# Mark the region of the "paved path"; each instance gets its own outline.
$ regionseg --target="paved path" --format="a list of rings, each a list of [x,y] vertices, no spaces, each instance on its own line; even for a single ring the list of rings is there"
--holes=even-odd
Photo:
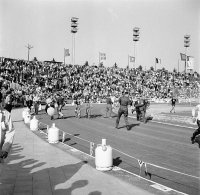
[[[14,125],[16,129],[16,133],[13,145],[12,151],[4,164],[0,164],[0,195],[63,195],[69,195],[73,194],[78,195],[118,195],[116,194],[125,195],[147,195],[154,194],[140,188],[111,175],[98,171],[85,162],[73,156],[69,153],[63,151],[39,138],[38,136],[31,132],[23,122],[21,118],[21,110],[13,110],[12,114]]]

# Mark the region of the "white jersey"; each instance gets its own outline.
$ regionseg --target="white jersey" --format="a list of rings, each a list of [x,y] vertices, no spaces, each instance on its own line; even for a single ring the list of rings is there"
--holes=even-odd
[[[11,118],[11,114],[7,111],[3,110],[5,111],[0,111],[0,154],[2,150],[5,151],[9,152],[10,148],[11,148],[15,132],[13,124]]]
[[[200,120],[200,104],[199,104],[194,108],[192,110],[192,116],[195,117],[195,114],[197,110],[197,120]]]

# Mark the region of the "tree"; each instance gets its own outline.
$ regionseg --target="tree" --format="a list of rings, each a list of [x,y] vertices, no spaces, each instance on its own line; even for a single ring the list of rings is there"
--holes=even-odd
[[[143,69],[144,68],[140,65],[139,64],[138,70],[142,71]]]
[[[154,71],[154,67],[152,65],[150,68],[151,71]]]
[[[36,57],[34,57],[33,61],[38,61]]]
[[[167,70],[163,67],[162,70],[163,71]]]
[[[87,60],[84,65],[85,66],[89,66],[89,64]]]
[[[173,73],[177,73],[177,69],[175,67],[173,70]]]
[[[103,63],[102,61],[99,65],[99,67],[104,67]]]
[[[116,61],[113,67],[115,68],[118,68]]]

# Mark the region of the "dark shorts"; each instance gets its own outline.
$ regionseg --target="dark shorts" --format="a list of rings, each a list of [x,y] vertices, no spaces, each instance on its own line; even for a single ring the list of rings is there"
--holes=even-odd
[[[4,108],[6,110],[9,112],[11,112],[12,108],[12,104],[6,104]]]

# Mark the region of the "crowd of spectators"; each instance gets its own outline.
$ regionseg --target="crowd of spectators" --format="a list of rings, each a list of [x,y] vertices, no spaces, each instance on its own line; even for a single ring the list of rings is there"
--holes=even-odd
[[[25,95],[40,92],[43,96],[47,93],[53,93],[59,91],[62,95],[68,99],[73,99],[73,95],[84,95],[89,93],[95,102],[104,99],[109,94],[117,97],[121,95],[121,92],[125,90],[129,92],[131,96],[136,97],[142,95],[151,100],[160,99],[166,99],[175,96],[183,98],[195,98],[199,97],[200,91],[200,77],[198,73],[182,73],[175,71],[171,72],[163,68],[155,71],[152,67],[148,70],[142,70],[141,66],[135,69],[121,68],[117,67],[116,65],[112,67],[96,66],[89,66],[87,62],[83,65],[67,65],[59,62],[55,62],[55,60],[49,61],[41,62],[36,59],[32,61],[19,60],[7,58],[1,58],[0,63],[0,83],[2,96],[5,97],[8,90],[13,89],[14,91],[15,102],[24,100]]]

